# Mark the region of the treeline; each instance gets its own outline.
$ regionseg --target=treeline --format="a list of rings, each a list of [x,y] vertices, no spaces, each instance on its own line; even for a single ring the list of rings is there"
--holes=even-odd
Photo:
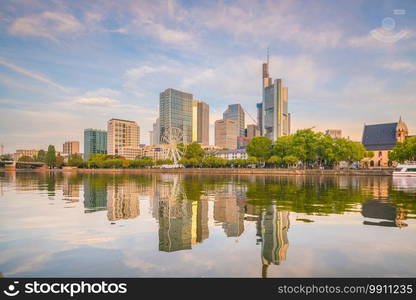
[[[259,136],[252,139],[247,146],[247,155],[256,157],[259,161],[272,166],[285,167],[297,166],[306,167],[327,167],[331,168],[337,165],[342,161],[349,163],[358,162],[364,158],[373,156],[373,152],[367,151],[361,143],[351,141],[344,138],[339,138],[333,139],[330,135],[319,132],[314,132],[310,129],[298,130],[295,134],[278,138],[274,144],[269,138]]]
[[[396,161],[402,163],[408,161],[416,161],[416,136],[412,137],[410,137],[406,139],[402,142],[397,143],[396,147],[389,153],[389,160],[394,161]]]

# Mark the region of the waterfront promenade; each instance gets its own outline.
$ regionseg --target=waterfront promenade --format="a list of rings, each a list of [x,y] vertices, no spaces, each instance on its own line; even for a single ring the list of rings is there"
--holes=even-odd
[[[67,169],[43,169],[39,171],[56,172],[68,172],[91,173],[129,173],[134,174],[155,173],[159,174],[164,173],[187,174],[199,174],[222,175],[236,174],[237,175],[274,175],[278,176],[283,175],[313,175],[342,176],[391,176],[394,169],[327,169],[323,170],[315,169],[283,169],[261,168],[196,168],[174,169],[147,169],[143,168],[131,169],[126,168],[126,169],[121,168],[117,169],[107,168],[93,169],[69,168]],[[17,172],[37,171],[35,170],[17,169]],[[5,170],[0,168],[0,172]]]

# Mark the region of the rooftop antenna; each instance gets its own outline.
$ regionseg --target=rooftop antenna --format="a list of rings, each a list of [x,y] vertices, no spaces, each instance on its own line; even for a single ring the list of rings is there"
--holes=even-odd
[[[269,65],[269,47],[267,47],[267,65]]]

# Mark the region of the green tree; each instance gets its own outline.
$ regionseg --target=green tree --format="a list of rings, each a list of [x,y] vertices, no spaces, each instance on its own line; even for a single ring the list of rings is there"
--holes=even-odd
[[[205,155],[205,151],[204,151],[199,143],[194,142],[189,144],[188,144],[185,149],[184,157],[189,159],[194,158],[201,160],[204,156]]]
[[[274,155],[270,157],[267,161],[268,164],[274,167],[277,167],[282,161],[282,159],[278,156]]]
[[[57,159],[56,154],[55,147],[53,145],[49,145],[48,148],[48,152],[47,150],[45,161],[49,167],[55,166],[54,165]]]
[[[260,136],[256,136],[251,139],[247,146],[247,151],[248,155],[252,157],[256,157],[260,162],[264,162],[270,157],[271,153],[272,145],[272,140],[267,137]]]
[[[282,161],[289,167],[290,167],[296,164],[296,162],[297,164],[299,160],[296,156],[290,155],[288,155],[284,157]]]
[[[13,157],[9,154],[3,154],[5,155],[1,155],[0,158],[1,161],[9,161],[13,160]]]
[[[28,156],[23,156],[19,158],[18,161],[21,162],[31,162],[33,161],[32,157]]]
[[[54,167],[61,168],[64,164],[64,157],[59,155],[55,157],[55,160],[53,164]]]
[[[68,160],[68,164],[69,166],[82,167],[84,165],[84,161],[81,155],[77,153],[72,155],[71,155]]]
[[[389,160],[394,161],[396,161],[402,163],[406,161],[416,161],[416,137],[411,137],[406,139],[402,142],[397,143],[397,144],[389,154]]]
[[[36,157],[35,156],[35,161],[40,162],[46,162],[46,152],[43,150],[39,150]]]

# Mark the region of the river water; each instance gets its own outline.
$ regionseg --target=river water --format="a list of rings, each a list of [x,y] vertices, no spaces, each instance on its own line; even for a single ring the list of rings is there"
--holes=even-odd
[[[2,172],[0,178],[0,275],[6,277],[254,277],[293,277],[416,276],[416,178],[366,177],[284,176],[149,174],[68,174],[60,172]]]

